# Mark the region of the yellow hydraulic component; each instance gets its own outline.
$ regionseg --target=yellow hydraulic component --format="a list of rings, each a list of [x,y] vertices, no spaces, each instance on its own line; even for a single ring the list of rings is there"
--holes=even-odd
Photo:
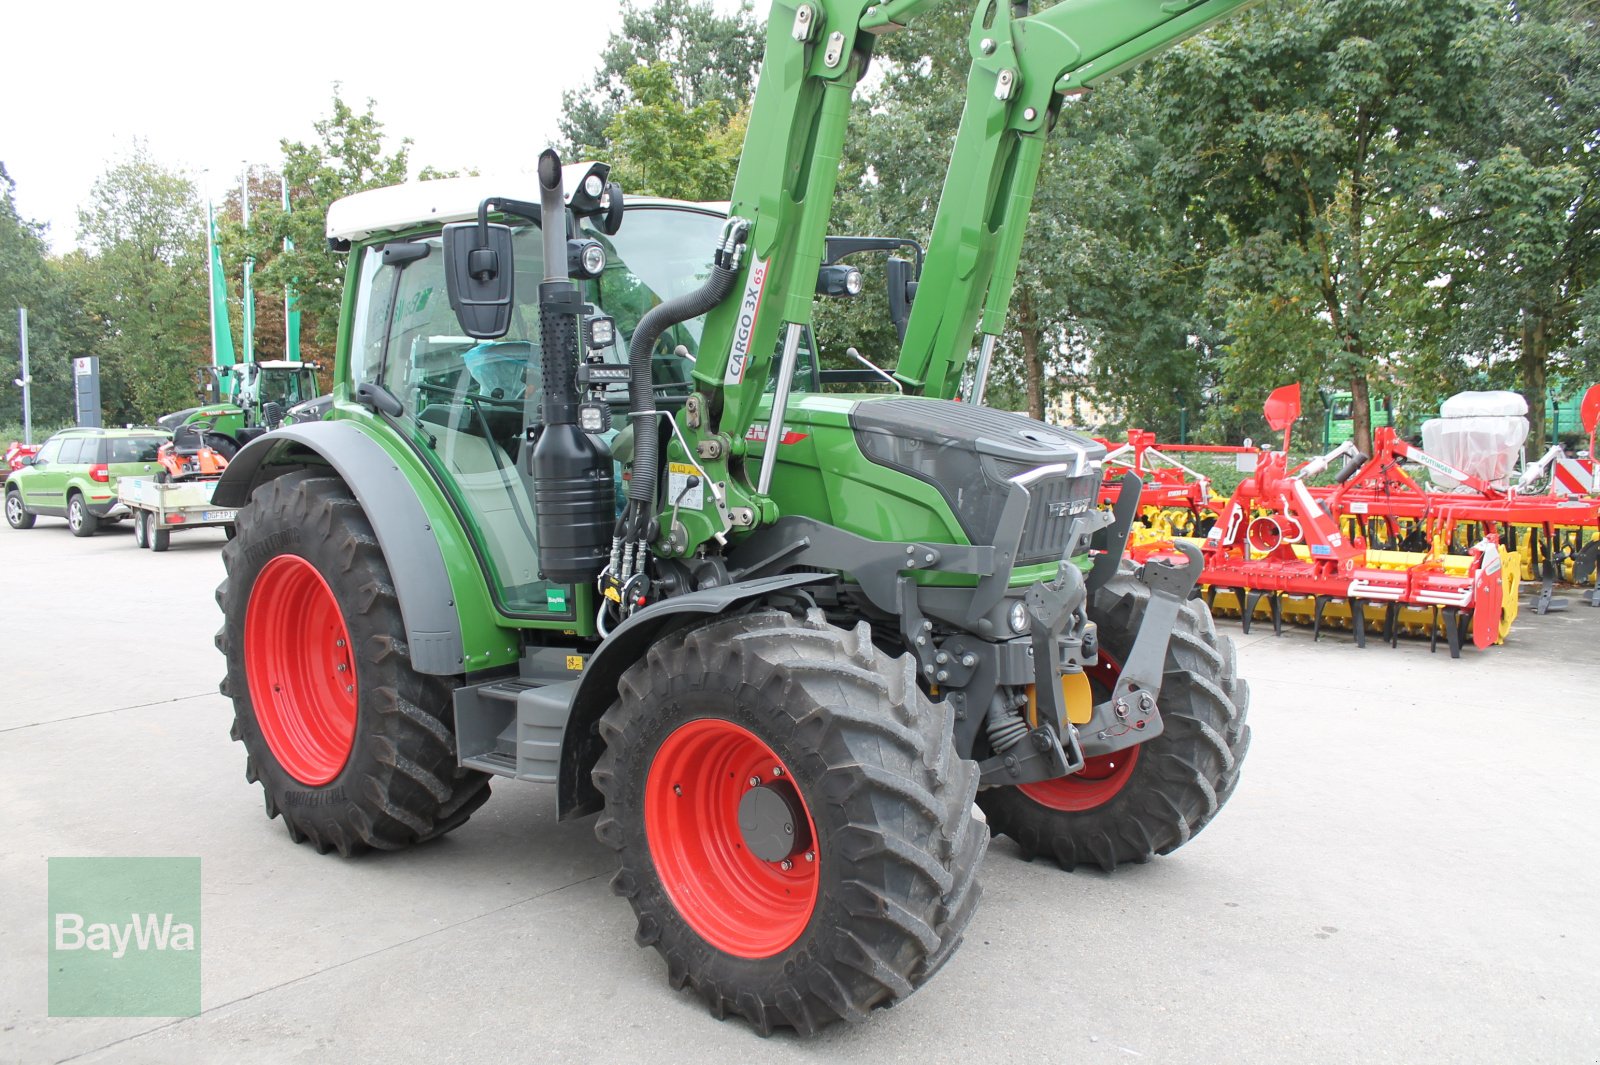
[[[1086,724],[1091,720],[1093,713],[1093,696],[1091,683],[1085,673],[1064,674],[1061,679],[1062,690],[1067,713],[1067,720],[1074,725]],[[1036,689],[1034,685],[1028,685],[1026,689],[1027,701],[1027,718],[1031,727],[1038,727]]]

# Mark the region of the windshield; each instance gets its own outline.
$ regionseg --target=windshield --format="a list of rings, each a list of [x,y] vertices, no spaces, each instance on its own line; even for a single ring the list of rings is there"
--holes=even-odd
[[[317,395],[316,382],[313,372],[308,368],[267,368],[260,371],[259,397],[261,402],[276,402],[286,409]]]

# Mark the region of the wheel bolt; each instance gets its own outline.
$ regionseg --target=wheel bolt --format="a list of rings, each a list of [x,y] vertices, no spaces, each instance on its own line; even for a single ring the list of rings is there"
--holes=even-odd
[[[792,860],[786,858],[781,861],[780,868],[785,871],[789,871],[793,868],[793,864]]]
[[[682,794],[682,790],[681,785],[674,784],[673,789],[674,795],[681,796]]]
[[[754,788],[761,784],[761,778],[758,776],[751,776],[748,782],[750,787]]]
[[[346,685],[346,693],[353,693],[353,685]]]
[[[336,668],[338,672],[346,672],[348,668],[345,663],[339,663]]]
[[[783,776],[784,772],[781,766],[775,766],[772,770],[773,777],[777,778]]]
[[[346,644],[345,640],[341,639],[336,641],[336,647],[341,648],[345,648]]]
[[[807,862],[815,862],[815,853],[812,851],[806,851],[804,857]]]

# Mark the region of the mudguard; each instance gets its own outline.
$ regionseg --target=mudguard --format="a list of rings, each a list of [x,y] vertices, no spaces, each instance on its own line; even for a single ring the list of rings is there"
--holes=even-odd
[[[368,435],[349,422],[326,421],[286,426],[250,442],[232,458],[214,492],[215,505],[236,510],[244,506],[259,483],[319,460],[336,471],[354,493],[372,526],[389,565],[405,627],[413,668],[422,673],[453,676],[465,670],[462,631],[445,562],[427,516],[413,486],[383,448]]]
[[[632,615],[612,632],[588,661],[573,700],[564,732],[558,787],[558,819],[567,820],[599,811],[604,800],[588,776],[604,747],[598,732],[599,719],[617,698],[617,684],[623,672],[646,653],[648,647],[669,630],[703,617],[718,615],[742,603],[785,589],[836,581],[838,575],[821,572],[797,572],[733,583],[662,600]]]

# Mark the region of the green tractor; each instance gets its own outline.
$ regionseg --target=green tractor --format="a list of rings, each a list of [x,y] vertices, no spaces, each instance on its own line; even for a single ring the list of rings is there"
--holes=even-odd
[[[222,366],[206,366],[197,371],[200,383],[197,393],[203,405],[174,412],[158,420],[163,427],[173,431],[181,426],[197,425],[203,428],[209,441],[228,458],[252,439],[283,424],[316,420],[331,408],[331,398],[319,396],[317,374],[322,368],[319,363],[294,361],[263,361]]]
[[[977,403],[1006,310],[1046,132],[1061,100],[1243,5],[1237,0],[1071,0],[1027,16],[1019,5],[984,2],[973,20],[968,102],[922,269],[890,268],[891,305],[909,308],[888,392],[822,393],[804,355],[815,298],[860,286],[828,248],[827,230],[850,99],[877,37],[911,20],[928,0],[775,0],[744,155],[728,209],[624,197],[602,162],[565,166],[549,151],[523,186],[467,177],[364,192],[331,206],[327,232],[350,253],[331,409],[326,420],[280,427],[243,448],[216,489],[216,506],[240,509],[218,597],[234,727],[270,815],[319,851],[400,850],[457,829],[486,801],[494,777],[552,784],[561,819],[597,815],[597,837],[617,855],[613,887],[636,911],[638,942],[661,952],[672,985],[693,987],[715,1014],[805,1033],[902,1001],[952,957],[979,899],[978,870],[992,832],[1012,837],[1026,856],[1109,870],[1176,850],[1208,824],[1233,793],[1248,745],[1247,688],[1194,587],[1200,559],[1135,568],[1121,559],[1140,490],[1131,476],[1113,516],[1094,507],[1104,451],[1095,441]]]

